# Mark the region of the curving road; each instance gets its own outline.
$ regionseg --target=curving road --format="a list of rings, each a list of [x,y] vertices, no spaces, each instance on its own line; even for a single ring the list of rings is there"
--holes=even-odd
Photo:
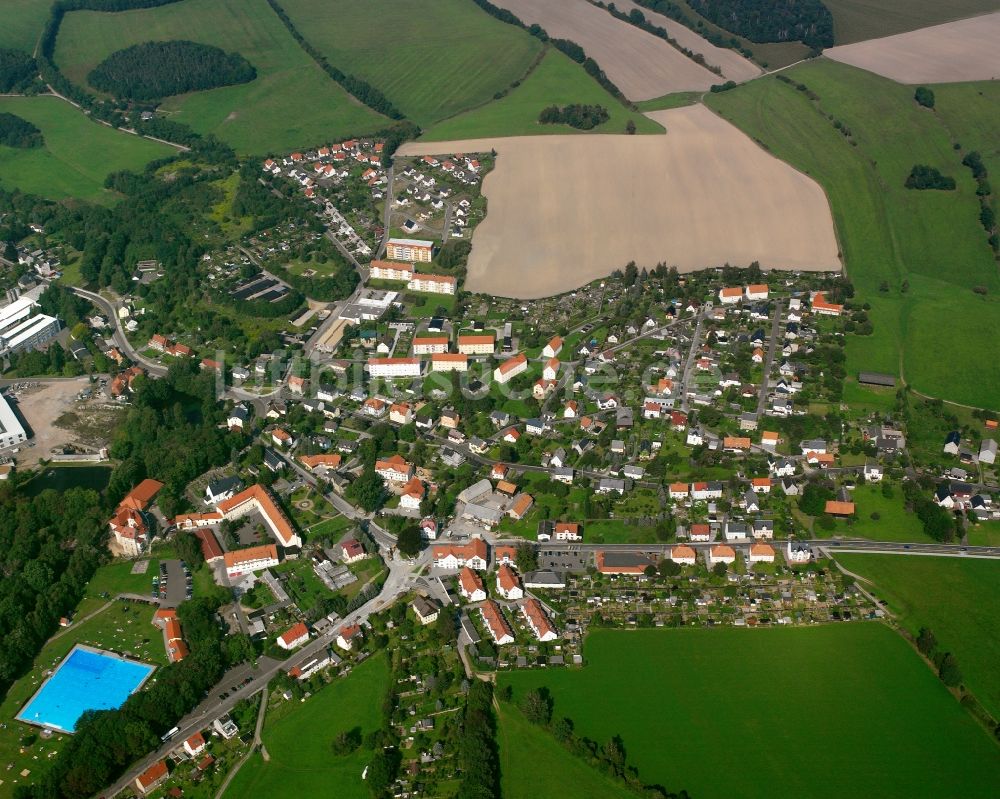
[[[134,349],[128,340],[118,315],[116,305],[101,295],[78,287],[70,287],[71,291],[76,295],[88,300],[99,308],[108,316],[109,320],[114,326],[114,332],[112,338],[116,345],[129,359],[145,368],[152,375],[161,377],[166,375],[168,371],[167,367],[145,358]]]

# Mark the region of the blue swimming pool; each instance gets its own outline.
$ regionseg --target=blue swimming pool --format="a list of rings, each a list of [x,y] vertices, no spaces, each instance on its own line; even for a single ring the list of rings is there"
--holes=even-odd
[[[115,655],[84,647],[75,647],[16,717],[23,722],[50,727],[67,732],[73,732],[80,717],[85,711],[119,708],[130,695],[142,685],[156,667],[148,664],[123,659]]]

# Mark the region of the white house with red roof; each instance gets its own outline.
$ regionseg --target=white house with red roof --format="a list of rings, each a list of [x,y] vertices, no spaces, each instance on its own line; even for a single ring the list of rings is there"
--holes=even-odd
[[[276,642],[279,647],[285,650],[291,650],[308,642],[309,638],[309,631],[304,623],[298,622],[288,630],[277,638]]]
[[[497,572],[496,584],[499,595],[508,600],[517,600],[523,598],[524,594],[520,579],[510,566],[505,564],[501,564]]]
[[[376,460],[375,467],[375,472],[384,480],[388,482],[395,482],[406,483],[413,476],[413,466],[399,455],[397,454],[388,458]]]
[[[474,571],[468,567],[463,567],[459,573],[458,579],[459,594],[469,602],[480,602],[485,600],[487,596],[482,578]]]
[[[206,750],[206,742],[201,732],[197,732],[184,741],[183,746],[184,751],[192,758],[197,756]]]

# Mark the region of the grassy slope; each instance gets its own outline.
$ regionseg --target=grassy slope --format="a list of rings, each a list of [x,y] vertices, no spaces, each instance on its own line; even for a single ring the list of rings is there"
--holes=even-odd
[[[803,796],[818,799],[856,794],[883,797],[965,797],[989,795],[1000,778],[1000,759],[995,745],[897,634],[879,623],[860,623],[799,629],[594,631],[584,649],[588,664],[582,671],[529,671],[500,676],[519,691],[531,686],[546,685],[554,695],[554,714],[573,718],[578,732],[601,743],[620,733],[631,762],[645,781],[661,783],[673,791],[684,788],[697,798]],[[719,752],[718,767],[706,768],[705,755]],[[809,767],[791,767],[805,757]]]
[[[334,757],[330,746],[337,734],[359,726],[364,736],[378,728],[381,703],[388,678],[388,667],[383,656],[376,654],[360,665],[346,678],[336,680],[300,706],[290,708],[274,723],[266,722],[262,738],[271,759],[267,763],[257,753],[240,771],[224,795],[230,799],[240,799],[251,796],[265,796],[271,799],[335,796],[339,799],[367,799],[369,793],[360,776],[372,753],[361,749],[346,756]]]
[[[0,23],[0,46],[19,49],[32,53],[48,16],[51,5],[50,0],[2,0],[2,23]]]
[[[89,71],[115,50],[150,40],[190,39],[240,53],[256,67],[259,77],[246,84],[167,98],[162,107],[177,121],[186,123],[198,131],[215,133],[243,154],[284,151],[376,130],[388,121],[352,98],[318,68],[293,39],[264,0],[185,0],[159,8],[116,13],[72,12],[65,17],[57,43],[56,60],[70,79],[84,86]]]
[[[494,19],[468,0],[380,0],[374,3],[360,3],[355,0],[283,0],[283,7],[306,38],[336,65],[378,87],[407,117],[424,126],[486,102],[526,73],[543,44],[523,31]]]
[[[45,141],[44,147],[29,150],[0,146],[0,184],[6,188],[16,187],[25,191],[56,199],[72,196],[95,201],[112,202],[115,196],[102,187],[107,173],[123,169],[140,170],[150,160],[167,156],[176,152],[173,148],[114,130],[91,121],[67,103],[52,97],[0,98],[0,112],[13,113],[33,123],[42,131]]]
[[[436,141],[477,137],[583,133],[566,125],[540,125],[537,120],[543,108],[550,105],[585,104],[600,104],[609,110],[610,120],[589,132],[624,133],[626,122],[631,117],[640,133],[662,133],[662,127],[638,113],[631,112],[586,74],[581,67],[560,52],[549,47],[540,63],[522,84],[500,100],[443,121],[430,129],[423,138]]]
[[[943,647],[955,653],[968,687],[995,716],[1000,716],[1000,618],[996,612],[1000,602],[1000,562],[957,558],[917,557],[848,554],[837,557],[844,567],[873,581],[877,587],[876,595],[887,600],[893,612],[899,615],[903,624],[915,634],[922,625],[932,630]]]
[[[996,0],[950,0],[946,4],[935,0],[909,0],[903,4],[897,0],[823,0],[833,15],[836,45],[882,37],[980,14],[998,9]]]
[[[821,60],[785,72],[821,96],[819,108],[794,88],[769,77],[708,98],[707,104],[767,146],[772,153],[815,178],[828,193],[849,274],[860,298],[871,303],[875,335],[847,339],[848,372],[868,369],[898,374],[902,350],[907,381],[923,392],[972,405],[997,406],[1000,366],[982,362],[978,348],[1000,335],[1000,278],[977,219],[978,209],[971,176],[952,147],[949,132],[937,116],[916,106],[910,89],[854,68]],[[957,178],[957,192],[912,192],[902,186],[914,163],[930,164]],[[988,126],[998,112],[987,103],[965,109],[967,124]],[[859,144],[854,148],[833,127],[827,113],[847,124]],[[991,296],[984,298],[971,293],[974,285],[987,285]],[[889,284],[889,292],[878,290],[883,280]],[[940,336],[943,321],[951,333]]]
[[[500,706],[498,732],[502,796],[506,799],[531,799],[562,796],[570,785],[574,799],[629,799],[633,794],[563,748],[550,734],[527,721],[519,711],[505,704]],[[544,764],[544,768],[531,768],[528,764]]]

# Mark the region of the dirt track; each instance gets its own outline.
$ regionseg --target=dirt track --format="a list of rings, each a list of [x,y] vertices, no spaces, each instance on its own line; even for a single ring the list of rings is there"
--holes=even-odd
[[[487,217],[475,230],[467,277],[468,290],[527,299],[553,295],[575,288],[624,266],[630,260],[649,268],[661,261],[687,272],[728,263],[742,266],[758,260],[766,269],[837,270],[841,268],[829,205],[819,184],[758,148],[748,137],[701,105],[648,114],[669,130],[665,136],[565,136],[519,137],[453,142],[417,142],[404,145],[399,152],[409,155],[497,150],[497,165],[483,183],[489,206]]]
[[[639,5],[631,0],[614,0],[616,7],[625,14],[635,9],[639,10],[651,24],[665,28],[670,36],[677,40],[678,44],[704,56],[707,64],[720,67],[725,79],[743,82],[762,74],[761,68],[734,50],[715,46],[692,30],[674,20]]]
[[[543,27],[551,37],[568,39],[582,46],[587,55],[597,61],[608,77],[630,100],[641,101],[680,91],[703,91],[722,81],[719,76],[700,66],[665,41],[613,17],[610,13],[583,0],[495,0],[496,4],[511,11],[527,24],[537,23]]]
[[[986,15],[925,28],[892,36],[831,48],[823,52],[828,58],[867,70],[905,84],[940,83],[1000,79],[1000,11]]]

